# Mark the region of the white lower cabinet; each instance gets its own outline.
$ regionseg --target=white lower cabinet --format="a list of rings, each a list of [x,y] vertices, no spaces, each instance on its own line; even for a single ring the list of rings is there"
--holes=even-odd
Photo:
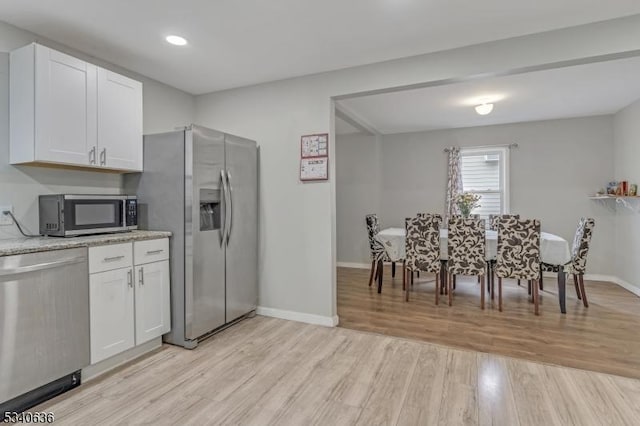
[[[164,334],[170,331],[169,292],[169,264],[168,260],[135,266],[135,303],[136,345],[139,345]]]
[[[167,239],[154,240],[89,248],[91,364],[95,364],[106,359],[165,334],[170,331],[170,281]],[[104,259],[111,261],[115,269],[107,270],[109,263],[105,263]],[[133,252],[145,254],[144,259],[140,254],[134,259]],[[154,262],[137,264],[149,260]]]
[[[90,317],[91,363],[94,364],[105,359],[131,348],[135,345],[134,322],[134,301],[133,268],[125,268],[103,272],[90,274]]]

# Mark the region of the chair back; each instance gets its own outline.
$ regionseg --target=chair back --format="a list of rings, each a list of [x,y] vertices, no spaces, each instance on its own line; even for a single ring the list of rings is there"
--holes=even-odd
[[[365,216],[365,217],[371,254],[372,261],[377,261],[381,259],[384,255],[385,251],[384,245],[379,241],[375,237],[380,231],[379,221],[376,214],[369,214]]]
[[[521,215],[517,214],[505,214],[503,215],[489,215],[489,229],[498,231],[497,230],[497,223],[500,218],[512,218],[519,219]]]
[[[582,217],[579,222],[574,239],[572,249],[571,268],[573,273],[578,274],[584,274],[586,270],[586,264],[588,251],[595,222],[594,218],[588,218]]]
[[[406,235],[406,267],[413,272],[417,270],[432,273],[436,273],[440,272],[441,265],[440,260],[440,229],[442,222],[442,216],[438,214],[419,214],[418,216],[405,219]]]
[[[495,272],[498,277],[525,280],[537,280],[540,276],[540,221],[536,219],[521,219],[500,217],[497,222],[498,240]]]
[[[472,218],[452,217],[448,223],[448,256],[447,265],[449,273],[458,275],[484,275],[486,270],[486,265],[485,220]]]

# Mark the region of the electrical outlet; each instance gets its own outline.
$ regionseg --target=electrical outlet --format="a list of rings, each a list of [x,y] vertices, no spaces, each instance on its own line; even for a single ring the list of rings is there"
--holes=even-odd
[[[13,206],[9,205],[0,205],[0,225],[11,225],[13,224],[13,220],[11,216],[7,214],[3,214],[2,212],[7,211],[11,211],[9,212],[13,213]]]

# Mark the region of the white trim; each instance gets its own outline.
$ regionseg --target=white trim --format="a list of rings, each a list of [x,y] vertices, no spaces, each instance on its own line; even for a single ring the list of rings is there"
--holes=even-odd
[[[92,365],[90,365],[82,369],[82,381],[83,383],[94,379],[122,365],[146,354],[162,346],[162,337],[157,337],[150,341],[134,347],[121,353]]]
[[[362,263],[344,262],[337,262],[337,267],[351,268],[364,269],[369,269],[371,268],[371,264]]]
[[[258,306],[256,310],[256,314],[264,316],[277,318],[294,321],[330,327],[334,327],[338,325],[339,319],[337,315],[332,317],[305,313]]]

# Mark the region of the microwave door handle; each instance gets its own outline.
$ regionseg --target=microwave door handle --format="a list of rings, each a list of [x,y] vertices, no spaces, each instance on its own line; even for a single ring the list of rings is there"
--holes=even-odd
[[[126,213],[127,201],[126,199],[123,199],[121,205],[121,227],[124,229],[126,229],[127,225]]]
[[[226,228],[227,215],[226,211],[227,197],[226,190],[227,192],[226,182],[226,178],[224,169],[221,169],[220,174],[220,179],[222,183],[222,195],[221,199],[223,208],[221,209],[224,213],[224,219],[222,222],[222,227],[220,231],[220,245],[222,248],[227,237],[226,232],[227,226]]]

